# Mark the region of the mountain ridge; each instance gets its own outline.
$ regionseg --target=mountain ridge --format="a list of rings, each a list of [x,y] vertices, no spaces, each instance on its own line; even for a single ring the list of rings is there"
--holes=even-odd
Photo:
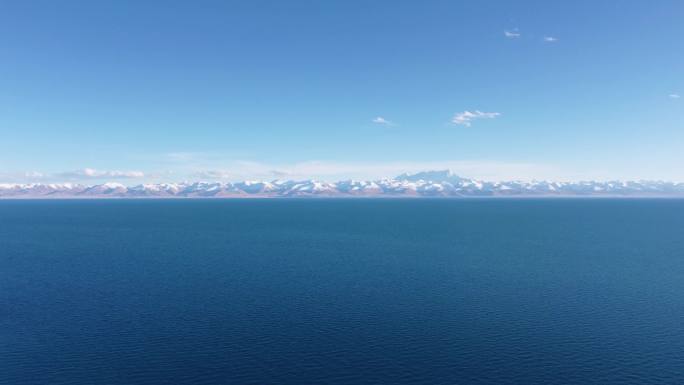
[[[459,177],[448,170],[420,172],[415,174],[402,174],[394,178],[363,181],[347,180],[335,182],[326,182],[313,179],[260,181],[152,183],[129,186],[113,182],[90,185],[73,183],[52,183],[0,184],[0,199],[21,198],[170,198],[293,197],[504,197],[563,197],[586,196],[663,197],[684,197],[684,183],[657,181],[600,181],[570,182],[533,181],[529,182],[514,181],[491,182]]]

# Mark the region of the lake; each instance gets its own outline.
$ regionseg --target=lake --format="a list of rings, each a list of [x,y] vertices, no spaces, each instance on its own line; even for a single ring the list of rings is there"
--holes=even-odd
[[[649,199],[189,199],[185,200],[56,200],[0,201],[0,384],[502,384],[684,384],[684,200]]]

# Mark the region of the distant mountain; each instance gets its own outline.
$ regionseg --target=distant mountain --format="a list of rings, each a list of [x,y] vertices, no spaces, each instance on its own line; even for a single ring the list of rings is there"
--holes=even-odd
[[[421,172],[414,174],[402,174],[396,177],[395,180],[413,182],[427,181],[428,182],[443,182],[458,183],[464,180],[458,176],[454,174],[449,170],[441,170],[439,171],[429,171]]]
[[[510,181],[506,182],[487,182],[459,177],[447,170],[398,175],[396,178],[371,181],[358,181],[350,180],[331,183],[314,180],[245,181],[234,183],[211,182],[143,184],[129,187],[119,183],[107,183],[96,185],[70,184],[0,184],[0,199],[27,198],[219,198],[242,197],[446,197],[558,197],[591,196],[658,197],[684,197],[684,183],[678,183],[658,181],[560,182],[537,181],[529,182]]]

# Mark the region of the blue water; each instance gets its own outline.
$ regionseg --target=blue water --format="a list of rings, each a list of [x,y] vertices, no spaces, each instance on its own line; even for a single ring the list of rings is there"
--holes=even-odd
[[[358,200],[0,201],[0,384],[599,384],[684,384],[684,200],[427,200]]]

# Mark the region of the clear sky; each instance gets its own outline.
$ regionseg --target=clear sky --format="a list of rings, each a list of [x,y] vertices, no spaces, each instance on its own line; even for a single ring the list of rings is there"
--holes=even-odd
[[[487,179],[655,179],[684,181],[684,1],[644,1],[253,1],[87,1],[17,0],[0,2],[0,182],[83,181],[118,180],[128,184],[150,181],[264,179],[317,177],[325,180],[388,177],[407,171],[450,168],[462,176]]]

